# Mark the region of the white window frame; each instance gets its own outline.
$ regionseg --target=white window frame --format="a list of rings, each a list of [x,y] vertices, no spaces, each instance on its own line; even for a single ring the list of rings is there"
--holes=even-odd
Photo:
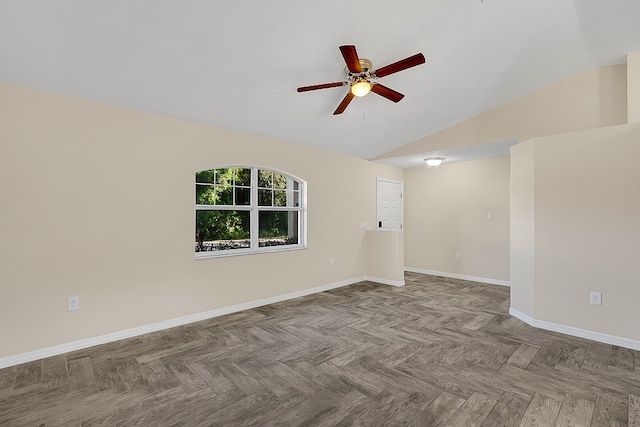
[[[230,166],[216,166],[205,170],[239,168],[251,170],[250,205],[209,205],[195,204],[195,212],[202,210],[209,210],[218,211],[222,210],[245,211],[250,212],[250,248],[195,252],[195,259],[203,259],[245,255],[259,253],[277,252],[306,249],[306,181],[284,171],[260,166],[235,165]],[[259,214],[264,211],[289,211],[298,213],[298,244],[267,246],[259,247]],[[287,178],[287,191],[292,190],[293,181],[297,182],[299,187],[298,194],[299,206],[258,206],[258,170],[273,172],[283,175]],[[197,184],[194,183],[194,200],[195,198],[195,189]],[[194,231],[196,226],[194,217]]]

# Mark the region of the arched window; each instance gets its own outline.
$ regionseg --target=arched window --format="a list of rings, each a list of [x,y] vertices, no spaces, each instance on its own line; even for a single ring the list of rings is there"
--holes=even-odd
[[[279,171],[255,167],[223,167],[195,172],[195,246],[196,258],[202,258],[268,251],[299,249],[305,247],[304,232],[305,213],[304,208],[304,181]]]

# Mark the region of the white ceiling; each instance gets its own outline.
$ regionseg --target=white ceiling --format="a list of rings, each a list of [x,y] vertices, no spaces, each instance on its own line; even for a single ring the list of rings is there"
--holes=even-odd
[[[595,66],[625,62],[625,54],[640,50],[640,0],[406,0],[399,2],[372,0],[362,3],[327,0],[312,2],[296,0],[1,0],[0,5],[0,80],[230,129],[234,129],[366,158],[375,157],[518,97]],[[296,87],[343,80],[344,62],[337,46],[355,43],[360,57],[372,60],[375,69],[422,51],[428,63],[381,79],[381,83],[407,95],[397,105],[374,94],[354,100],[342,116],[331,115],[347,91],[344,87],[297,94]]]
[[[480,144],[476,144],[465,147],[451,148],[445,148],[433,151],[417,153],[398,157],[390,157],[379,160],[377,162],[402,168],[425,167],[425,160],[429,158],[443,158],[442,164],[446,164],[497,157],[510,156],[510,147],[516,144],[517,140],[513,140],[497,141]]]

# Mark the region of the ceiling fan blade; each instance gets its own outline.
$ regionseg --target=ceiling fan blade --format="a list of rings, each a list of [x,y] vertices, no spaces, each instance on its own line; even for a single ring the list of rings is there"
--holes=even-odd
[[[362,68],[354,45],[345,45],[339,47],[349,71],[353,73],[362,73]]]
[[[333,82],[335,83],[330,83],[315,85],[301,87],[297,88],[297,92],[303,92],[316,90],[329,88],[338,87],[348,84],[348,82]]]
[[[426,62],[424,55],[421,53],[412,56],[391,64],[383,67],[377,70],[373,74],[380,78],[418,65],[422,64]]]
[[[354,95],[349,91],[344,98],[333,114],[334,115],[342,114],[345,110],[354,97]]]
[[[371,91],[392,101],[396,103],[400,101],[404,96],[404,95],[396,91],[378,83],[379,84],[375,84],[371,87]]]

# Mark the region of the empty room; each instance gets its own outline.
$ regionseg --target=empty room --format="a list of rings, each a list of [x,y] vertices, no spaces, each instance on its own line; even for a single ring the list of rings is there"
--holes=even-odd
[[[410,425],[415,426],[640,426],[640,126],[640,2],[581,0],[416,0],[351,4],[330,0],[315,4],[291,1],[154,1],[4,0],[0,6],[0,426]]]

